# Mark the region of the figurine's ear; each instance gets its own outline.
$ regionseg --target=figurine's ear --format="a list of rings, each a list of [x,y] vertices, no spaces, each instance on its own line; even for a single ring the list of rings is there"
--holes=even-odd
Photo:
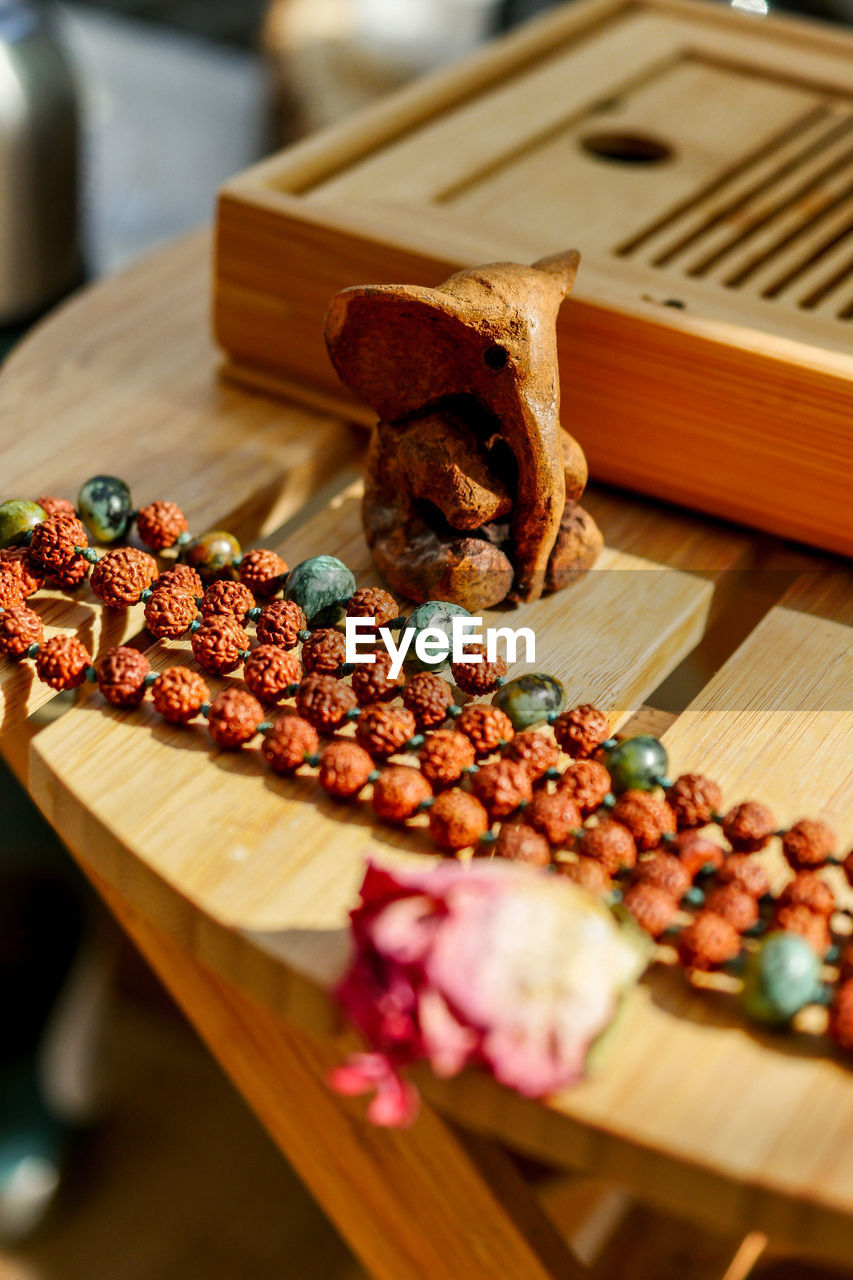
[[[580,261],[580,253],[575,249],[544,257],[533,264],[535,269],[555,277],[559,284],[563,297],[567,296],[571,289],[577,275]]]

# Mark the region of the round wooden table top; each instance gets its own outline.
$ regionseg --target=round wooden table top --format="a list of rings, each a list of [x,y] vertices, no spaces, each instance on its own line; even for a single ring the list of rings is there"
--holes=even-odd
[[[61,714],[45,715],[50,693],[26,665],[2,667],[2,743],[37,801],[90,875],[208,966],[277,1014],[313,1029],[333,1027],[327,991],[347,957],[346,913],[354,902],[367,853],[396,861],[425,857],[423,833],[380,828],[367,806],[341,808],[324,797],[311,779],[277,780],[264,770],[259,751],[216,752],[201,725],[179,731],[158,722],[149,705],[128,714],[108,709],[95,688],[84,688]],[[689,766],[718,778],[729,800],[760,796],[785,823],[806,813],[831,819],[846,847],[853,843],[853,594],[845,567],[756,535],[625,496],[591,490],[587,499],[609,543],[599,569],[577,588],[528,608],[542,645],[538,663],[564,678],[571,698],[601,702],[616,724],[659,723],[676,773]],[[361,535],[356,470],[364,436],[344,423],[223,381],[208,329],[210,239],[200,234],[79,295],[49,318],[12,354],[0,376],[0,419],[6,496],[75,495],[81,482],[93,473],[117,473],[129,481],[137,504],[165,497],[182,505],[195,531],[220,526],[280,550],[290,564],[319,551],[342,555],[365,583],[373,573]],[[647,1198],[733,1231],[758,1227],[810,1251],[844,1260],[853,1245],[853,1079],[822,1038],[759,1032],[741,1019],[731,996],[691,991],[680,974],[657,968],[630,1001],[616,1044],[599,1075],[545,1105],[523,1100],[475,1072],[445,1084],[424,1078],[424,1090],[441,1110],[537,1155],[638,1188]],[[185,642],[149,646],[139,608],[108,618],[85,587],[75,601],[47,595],[40,606],[50,629],[75,629],[94,651],[134,636],[157,667],[183,659]],[[678,716],[641,710],[659,687]]]

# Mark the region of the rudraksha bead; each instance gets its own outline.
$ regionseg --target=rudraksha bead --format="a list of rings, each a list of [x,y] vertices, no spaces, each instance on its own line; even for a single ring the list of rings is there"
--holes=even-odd
[[[447,719],[448,709],[454,701],[451,685],[437,674],[430,672],[421,672],[414,675],[406,686],[403,695],[404,705],[414,714],[418,728],[422,732],[439,727]]]
[[[620,823],[608,820],[604,820],[586,828],[579,842],[577,851],[579,855],[592,857],[601,862],[610,874],[614,874],[622,868],[629,869],[633,868],[637,860],[637,847],[631,832]]]
[[[262,645],[253,650],[245,662],[243,677],[250,692],[263,703],[272,704],[279,702],[284,697],[289,686],[298,684],[303,678],[302,666],[298,658],[292,653],[271,645]]]
[[[86,678],[87,669],[91,664],[91,657],[87,649],[77,637],[69,634],[59,634],[49,639],[42,644],[36,657],[36,668],[39,678],[57,692],[78,687]]]
[[[725,884],[735,883],[757,900],[770,892],[770,884],[768,876],[761,864],[747,854],[739,853],[725,858],[716,874],[719,882]]]
[[[228,579],[219,579],[210,584],[204,592],[199,609],[202,617],[221,616],[230,616],[236,619],[241,626],[245,626],[248,612],[255,606],[255,600],[250,590],[241,583]]]
[[[210,693],[206,683],[200,674],[185,666],[172,666],[159,674],[152,687],[152,697],[154,708],[167,722],[183,725],[197,716],[202,706],[210,700]]]
[[[456,787],[438,795],[429,811],[429,826],[432,839],[439,848],[452,852],[476,845],[488,829],[489,821],[487,811],[476,797]]]
[[[210,674],[223,675],[235,670],[243,660],[242,656],[249,648],[249,637],[232,615],[214,615],[203,620],[198,629],[190,638],[194,657],[201,667]]]
[[[245,744],[255,736],[263,719],[263,710],[257,699],[245,689],[229,688],[217,694],[211,702],[208,717],[210,734],[219,747],[226,750],[233,750]]]
[[[393,765],[384,767],[373,786],[372,807],[379,818],[390,823],[402,823],[418,812],[420,806],[432,796],[432,788],[427,780],[418,769],[400,765]]]
[[[834,852],[836,843],[835,833],[829,825],[819,820],[801,819],[792,825],[782,838],[782,852],[794,870],[814,869],[823,866]]]
[[[43,509],[48,517],[59,514],[75,516],[75,509],[73,503],[66,499],[53,496],[46,495],[36,499],[36,503]]]
[[[88,547],[86,531],[80,521],[72,514],[60,513],[49,517],[34,528],[30,546],[30,550],[36,562],[48,572],[54,572],[62,569],[64,565],[76,555],[75,546],[82,548]]]
[[[524,765],[532,781],[538,780],[550,769],[556,767],[559,757],[559,751],[553,739],[543,731],[529,730],[515,735],[507,751],[508,758],[513,759]]]
[[[703,909],[680,934],[677,945],[679,958],[685,967],[706,971],[716,968],[735,958],[740,952],[741,943],[739,934],[730,922],[714,912]]]
[[[532,797],[532,784],[526,768],[519,762],[505,758],[480,768],[472,777],[472,788],[476,796],[484,805],[493,819],[501,819],[513,812],[522,804],[528,803]]]
[[[754,897],[734,883],[725,885],[720,885],[711,890],[706,899],[705,905],[708,910],[722,917],[741,934],[758,922],[759,915],[757,903]]]
[[[513,861],[537,867],[544,867],[550,863],[551,855],[548,841],[541,833],[525,823],[514,822],[502,824],[498,837],[491,848],[495,855]]]
[[[89,575],[91,565],[82,555],[75,555],[61,567],[50,572],[47,577],[47,585],[52,588],[67,591],[76,590]]]
[[[611,892],[613,888],[612,878],[602,863],[590,857],[578,857],[570,861],[560,861],[555,864],[558,872],[574,882],[594,895],[601,895]]]
[[[665,889],[678,903],[690,887],[692,879],[684,864],[674,855],[664,852],[656,852],[649,857],[638,862],[632,876],[632,882],[652,884]]]
[[[831,935],[826,916],[815,912],[803,905],[779,906],[774,915],[774,927],[803,936],[810,942],[819,956],[823,957],[831,943]]]
[[[736,852],[754,852],[764,847],[774,833],[776,825],[771,811],[760,802],[748,801],[733,807],[727,812],[722,821],[722,832]]]
[[[466,736],[453,730],[436,730],[429,734],[419,752],[421,770],[434,788],[444,787],[454,784],[459,781],[465,771],[475,764],[474,746]]]
[[[136,522],[138,534],[142,542],[153,550],[158,552],[175,545],[181,535],[188,530],[188,523],[182,511],[175,503],[168,501],[155,501],[145,506],[137,513]]]
[[[262,752],[270,768],[278,774],[287,775],[293,774],[305,761],[316,753],[319,743],[318,734],[313,725],[299,715],[285,714],[277,719],[271,731],[265,736],[262,746]]]
[[[829,1013],[828,1031],[831,1037],[842,1050],[849,1052],[853,1049],[853,978],[848,978],[836,987]]]
[[[510,742],[514,736],[514,728],[508,716],[498,707],[492,704],[470,703],[463,708],[456,722],[457,729],[471,740],[477,756],[490,754],[496,750],[502,742]]]
[[[835,896],[829,884],[813,871],[801,871],[784,888],[777,901],[778,907],[801,905],[818,914],[827,917],[831,916],[836,909]]]
[[[460,662],[451,664],[451,673],[454,681],[458,688],[471,695],[482,696],[494,691],[498,686],[499,681],[507,675],[507,665],[503,658],[498,657],[493,661],[488,661],[486,646],[473,644],[466,647],[465,653],[474,656],[479,656],[480,661],[473,663]]]
[[[300,716],[307,720],[321,733],[330,734],[342,724],[350,711],[357,707],[356,698],[350,686],[335,677],[326,675],[309,675],[303,679],[296,696],[296,703]]]
[[[44,569],[33,558],[28,547],[14,547],[0,551],[0,564],[8,565],[20,580],[22,592],[25,600],[30,597],[43,587],[45,579]]]
[[[157,562],[148,554],[132,547],[121,547],[106,553],[93,568],[90,577],[90,584],[93,592],[108,608],[125,609],[139,602],[142,592],[148,589],[158,576]]]
[[[156,590],[146,602],[144,613],[147,628],[154,637],[175,639],[184,635],[197,616],[195,597],[188,592],[178,588]]]
[[[556,740],[563,751],[574,759],[590,756],[609,735],[609,728],[606,716],[591,704],[585,704],[563,712],[557,717],[553,725]]]
[[[183,563],[177,563],[162,573],[153,586],[154,591],[166,590],[175,588],[186,591],[195,598],[201,597],[204,589],[201,577],[191,566]]]
[[[716,782],[700,774],[687,773],[678,777],[666,792],[667,801],[675,815],[678,829],[701,827],[711,822],[713,815],[719,811],[722,804],[722,791]]]
[[[676,827],[674,815],[667,804],[649,792],[641,791],[626,791],[619,798],[612,811],[613,819],[630,829],[639,850],[647,850],[657,847],[665,834],[674,834]]]
[[[21,579],[10,565],[0,562],[0,609],[8,610],[24,603],[25,595]]]
[[[345,739],[338,739],[331,742],[323,752],[319,769],[319,782],[326,792],[335,798],[348,799],[355,795],[365,786],[374,767],[372,759],[366,751],[353,741]]]
[[[605,767],[597,761],[584,759],[571,762],[557,781],[557,789],[571,796],[583,814],[588,815],[600,806],[610,791],[610,777]]]
[[[406,742],[415,734],[416,726],[413,714],[405,707],[380,703],[376,703],[363,707],[356,726],[356,738],[359,744],[376,759],[384,759],[401,750]]]
[[[281,589],[288,567],[285,561],[271,549],[258,548],[244,552],[239,568],[239,580],[259,599],[269,599]]]
[[[348,616],[354,618],[359,617],[373,619],[377,628],[386,625],[400,615],[396,600],[385,589],[374,587],[365,587],[355,591],[348,602],[346,612]]]
[[[40,642],[43,634],[42,618],[25,604],[20,604],[0,613],[0,655],[12,659],[21,659],[31,645]]]
[[[295,602],[283,600],[272,602],[264,607],[256,624],[256,634],[260,644],[272,644],[287,650],[294,648],[299,643],[299,633],[307,628],[307,621],[303,611]]]
[[[705,867],[720,868],[724,859],[724,852],[720,845],[704,837],[694,830],[688,830],[677,835],[675,840],[670,843],[670,850],[677,855],[693,878]]]
[[[331,628],[321,628],[312,632],[311,636],[302,643],[301,659],[306,672],[337,676],[345,660],[346,642],[343,634]]]
[[[552,846],[557,847],[565,846],[571,839],[574,832],[582,827],[582,818],[579,809],[569,794],[558,790],[553,793],[540,789],[535,792],[532,800],[525,812],[525,821],[543,834]]]
[[[391,676],[392,657],[386,650],[377,650],[374,655],[375,662],[359,662],[352,671],[351,684],[360,705],[364,705],[385,700],[393,697],[401,691],[400,681]]]
[[[623,903],[639,926],[656,940],[668,929],[678,909],[677,901],[662,887],[650,884],[637,883],[629,886],[623,895]]]
[[[111,705],[124,709],[138,707],[144,698],[146,690],[146,680],[151,670],[149,660],[137,650],[127,645],[109,648],[96,664],[97,681],[102,694]]]

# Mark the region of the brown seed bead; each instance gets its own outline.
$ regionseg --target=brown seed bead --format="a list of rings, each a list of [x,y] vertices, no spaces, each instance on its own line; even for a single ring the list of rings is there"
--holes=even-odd
[[[281,701],[289,687],[298,684],[303,676],[302,666],[296,655],[271,645],[262,645],[252,651],[245,663],[243,677],[250,692],[263,703],[272,704]]]
[[[611,788],[610,775],[601,763],[591,760],[578,760],[570,763],[557,782],[557,789],[570,795],[584,815],[588,815],[600,806]]]
[[[376,703],[363,708],[356,725],[356,738],[359,744],[376,759],[384,759],[400,750],[415,733],[416,727],[414,716],[406,707]]]
[[[551,859],[550,849],[546,838],[538,831],[526,824],[513,822],[502,824],[497,840],[487,851],[493,851],[496,856],[537,867],[547,866]]]
[[[685,831],[677,836],[669,845],[669,849],[678,856],[690,874],[691,878],[696,876],[705,867],[720,868],[724,859],[724,852],[720,845],[700,835],[694,831]]]
[[[385,766],[373,786],[372,807],[379,818],[390,823],[402,823],[416,814],[421,804],[432,796],[432,787],[418,769],[405,766]]]
[[[264,607],[256,625],[256,632],[259,643],[275,645],[286,650],[294,648],[299,643],[299,632],[307,629],[307,622],[304,612],[295,602],[282,600],[272,602]]]
[[[446,720],[449,708],[454,702],[453,694],[450,684],[436,673],[422,672],[414,675],[405,688],[403,695],[403,703],[415,716],[418,729],[422,732],[439,727]]]
[[[245,626],[248,612],[255,606],[255,600],[248,588],[235,580],[221,579],[210,584],[204,592],[199,609],[203,617],[220,616],[230,616],[236,619],[241,626]]]
[[[835,896],[829,884],[813,871],[802,871],[797,874],[785,887],[778,899],[778,907],[801,905],[818,914],[827,917],[831,916],[836,909]]]
[[[674,855],[664,852],[656,852],[649,857],[638,862],[632,876],[632,882],[652,884],[665,889],[676,901],[680,901],[691,885],[691,877],[682,862]]]
[[[592,705],[586,704],[561,713],[552,724],[557,742],[564,752],[575,759],[587,757],[592,754],[609,735],[609,726],[606,716]]]
[[[347,717],[348,713],[356,707],[356,698],[350,686],[332,676],[324,675],[309,675],[302,681],[296,696],[296,703],[300,716],[309,722],[321,733],[331,733],[341,725]]]
[[[187,591],[176,588],[156,590],[146,603],[144,613],[147,629],[157,638],[178,638],[186,633],[196,617],[197,610],[194,596]]]
[[[738,884],[719,885],[708,894],[705,903],[707,909],[721,916],[740,933],[749,929],[758,922],[759,914],[756,900],[737,885]]]
[[[782,930],[799,934],[809,941],[820,957],[824,956],[831,943],[831,934],[826,916],[814,912],[804,905],[779,906],[774,915],[774,927]]]
[[[148,589],[158,576],[158,569],[155,560],[148,554],[132,547],[121,547],[106,553],[93,568],[90,577],[90,584],[93,592],[108,608],[125,609],[139,602],[142,592]]]
[[[23,586],[20,578],[9,564],[0,562],[0,609],[8,610],[24,603],[25,597]]]
[[[514,736],[514,731],[511,721],[501,709],[493,704],[469,703],[458,717],[456,723],[457,730],[471,740],[477,756],[490,754],[495,751],[502,742],[510,742]]]
[[[44,571],[31,555],[29,549],[24,547],[16,547],[0,551],[0,563],[9,566],[19,579],[24,599],[27,599],[43,587],[45,579]]]
[[[258,548],[244,552],[239,568],[239,580],[257,599],[269,599],[280,590],[288,568],[286,562],[272,550],[265,548]]]
[[[716,968],[735,958],[739,954],[741,946],[740,936],[732,924],[721,916],[709,910],[703,910],[696,915],[692,921],[680,934],[677,946],[679,958],[685,967],[706,971]]]
[[[61,691],[78,687],[86,678],[86,672],[92,661],[89,652],[79,639],[73,635],[61,634],[49,639],[42,644],[36,657],[36,668],[39,678],[55,690]]]
[[[34,527],[30,546],[30,550],[36,562],[50,572],[61,570],[65,564],[76,555],[75,546],[84,548],[89,545],[84,527],[74,515],[62,513],[49,517]]]
[[[77,589],[89,575],[91,567],[88,562],[81,554],[74,557],[59,569],[52,571],[47,578],[47,585],[56,589],[70,591]]]
[[[195,659],[204,670],[211,674],[226,674],[236,669],[244,659],[240,656],[249,649],[249,637],[231,615],[215,615],[205,619],[191,638],[191,645]]]
[[[155,501],[142,508],[137,514],[136,520],[137,530],[141,541],[153,550],[158,552],[175,545],[180,535],[188,531],[188,523],[181,509],[171,501]]]
[[[667,801],[675,814],[678,829],[701,827],[711,822],[712,816],[720,810],[722,803],[722,792],[717,783],[702,775],[689,773],[679,776],[666,792]]]
[[[723,861],[717,872],[717,878],[720,883],[727,884],[734,883],[757,900],[770,892],[770,885],[768,876],[761,864],[747,854],[733,854]]]
[[[557,847],[565,846],[571,839],[574,832],[583,826],[580,810],[567,792],[556,791],[552,794],[544,790],[537,790],[525,813],[525,820],[532,826],[543,834],[552,846]]]
[[[774,833],[776,824],[772,814],[765,805],[753,801],[748,801],[733,807],[722,819],[722,832],[736,852],[754,852],[764,847]]]
[[[377,628],[385,625],[399,616],[399,609],[396,601],[386,590],[374,587],[365,587],[357,590],[349,600],[346,611],[347,616],[373,619]]]
[[[592,857],[601,862],[610,874],[614,874],[622,868],[629,869],[633,868],[637,859],[637,847],[631,832],[621,824],[610,820],[605,820],[586,828],[579,842],[577,850],[579,855]]]
[[[40,642],[43,634],[43,625],[41,617],[26,605],[22,603],[0,614],[0,655],[12,659],[21,659],[31,645]]]
[[[138,707],[144,698],[146,690],[145,681],[151,670],[149,660],[140,652],[127,645],[109,648],[96,664],[97,681],[102,694],[111,705],[124,709]]]
[[[283,775],[291,775],[306,761],[306,757],[311,757],[316,753],[319,743],[318,734],[313,725],[299,715],[287,714],[278,718],[269,734],[265,736],[262,746],[262,752],[270,768],[276,773]]]
[[[782,839],[782,852],[794,870],[814,869],[823,866],[834,852],[836,845],[835,833],[825,822],[815,820],[803,819],[795,823],[785,834]]]
[[[484,805],[493,819],[500,819],[507,816],[518,808],[520,804],[529,803],[532,797],[532,784],[524,764],[504,758],[494,763],[483,766],[472,777],[472,788],[476,796]]]
[[[371,757],[355,742],[344,739],[339,739],[330,743],[323,752],[319,772],[319,782],[327,793],[338,799],[348,799],[355,795],[365,786],[374,767]]]
[[[346,642],[342,633],[330,628],[321,628],[314,631],[308,639],[302,643],[301,659],[306,672],[320,674],[337,675],[345,660]]]
[[[561,862],[556,863],[558,872],[570,879],[589,892],[597,895],[609,893],[613,888],[612,878],[601,862],[589,857],[578,857],[571,861]]]
[[[255,736],[263,719],[263,710],[257,699],[248,691],[237,688],[229,688],[218,693],[211,702],[208,717],[210,734],[219,747],[226,750],[233,750],[245,744]]]
[[[75,516],[75,510],[73,505],[69,500],[52,496],[45,495],[36,499],[36,503],[43,509],[48,517],[59,514]]]
[[[623,895],[623,904],[633,917],[639,926],[653,938],[658,939],[669,927],[678,909],[677,901],[664,889],[657,885],[639,883],[630,885]]]
[[[836,988],[830,1009],[828,1029],[830,1036],[842,1050],[849,1052],[853,1049],[853,979],[848,978]]]
[[[559,752],[553,739],[544,732],[531,730],[516,734],[507,751],[507,757],[524,765],[532,781],[538,780],[550,769],[556,767],[559,757]]]
[[[497,689],[498,683],[507,673],[507,665],[503,658],[497,657],[495,661],[489,662],[485,645],[467,645],[465,654],[480,656],[480,661],[475,663],[452,663],[450,668],[453,679],[458,688],[469,694],[476,696],[483,696]]]
[[[362,662],[356,665],[352,673],[351,683],[360,706],[393,698],[401,689],[399,681],[390,675],[392,657],[384,650],[377,650],[374,655],[375,662]]]
[[[844,872],[849,885],[853,886],[853,849],[851,849],[845,857],[842,863],[842,867]]]
[[[153,705],[158,714],[170,723],[184,724],[198,715],[201,707],[211,699],[208,686],[200,674],[185,666],[175,666],[167,669],[158,676],[152,687]]]
[[[439,730],[429,734],[419,753],[421,770],[434,788],[444,787],[458,782],[466,770],[475,764],[475,754],[473,746],[467,737],[453,730]]]
[[[435,800],[429,811],[429,826],[432,839],[439,848],[452,852],[476,845],[489,828],[489,821],[487,812],[476,796],[455,788],[443,792]]]
[[[177,588],[187,592],[197,599],[202,596],[204,589],[202,581],[198,573],[189,565],[182,563],[177,563],[160,575],[153,587],[155,591]]]
[[[612,811],[612,818],[630,830],[639,850],[649,850],[659,845],[664,835],[675,833],[675,819],[672,811],[666,803],[650,793],[641,791],[626,791],[619,798]]]

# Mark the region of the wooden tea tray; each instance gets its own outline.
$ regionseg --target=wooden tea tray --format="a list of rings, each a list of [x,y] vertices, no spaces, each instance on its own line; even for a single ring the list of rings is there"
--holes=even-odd
[[[476,1072],[443,1086],[422,1073],[428,1104],[420,1124],[406,1134],[379,1134],[360,1123],[361,1105],[337,1101],[323,1083],[323,1070],[341,1054],[328,988],[346,960],[346,921],[368,851],[397,863],[431,856],[422,833],[375,826],[368,806],[338,808],[310,780],[280,781],[261,768],[255,751],[218,753],[198,726],[178,734],[143,709],[127,715],[108,710],[92,688],[49,702],[27,722],[15,668],[2,665],[4,750],[53,824],[371,1272],[388,1280],[564,1277],[582,1274],[495,1146],[470,1138],[471,1129],[558,1164],[618,1182],[642,1199],[731,1233],[763,1229],[782,1244],[843,1262],[853,1250],[853,1074],[820,1040],[763,1033],[743,1023],[731,999],[691,991],[680,973],[656,972],[637,990],[602,1073],[546,1105],[524,1101]],[[565,678],[571,699],[594,698],[622,726],[663,728],[674,771],[693,767],[718,777],[730,802],[757,794],[784,824],[805,812],[832,821],[846,849],[853,841],[853,575],[825,557],[800,553],[714,522],[593,488],[588,501],[608,540],[601,566],[575,588],[510,615],[537,628],[540,666]],[[125,475],[138,502],[168,496],[184,506],[196,528],[223,526],[281,549],[290,562],[319,551],[342,554],[364,583],[373,579],[360,534],[352,434],[342,423],[217,381],[214,347],[202,336],[208,242],[194,239],[85,294],[35,331],[0,374],[0,428],[7,492],[74,494],[80,481],[96,469]],[[100,613],[86,588],[76,603],[51,607],[56,625],[78,626],[81,608]],[[184,644],[150,650],[156,666],[185,655]],[[90,633],[96,649],[117,638]],[[664,699],[668,714],[643,704]]]
[[[462,63],[403,90],[358,116],[266,161],[226,184],[219,201],[215,301],[216,334],[236,373],[260,385],[284,385],[317,403],[340,403],[345,395],[325,356],[321,325],[330,297],[341,287],[373,281],[435,285],[458,267],[509,259],[526,262],[572,245],[583,252],[578,284],[561,314],[559,330],[565,425],[583,442],[593,476],[847,554],[853,553],[853,511],[849,499],[853,458],[853,37],[794,19],[762,18],[691,0],[577,0]]]

